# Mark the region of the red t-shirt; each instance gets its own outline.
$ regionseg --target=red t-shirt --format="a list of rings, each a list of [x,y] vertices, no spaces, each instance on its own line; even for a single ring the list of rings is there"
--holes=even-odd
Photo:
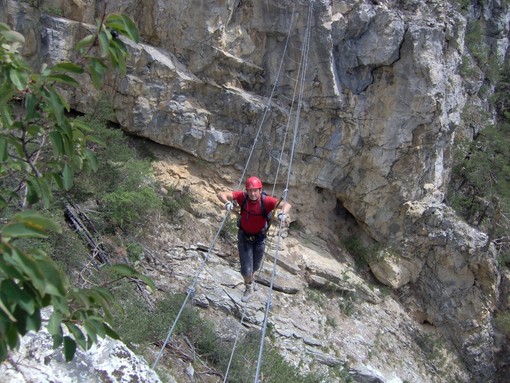
[[[251,201],[244,191],[233,191],[232,194],[233,198],[242,209],[241,214],[240,225],[242,230],[249,234],[256,234],[262,231],[266,224],[266,217],[263,215],[260,198],[256,201]],[[266,215],[275,209],[279,199],[266,195],[264,199],[264,208]],[[245,198],[247,199],[245,204],[244,202]]]

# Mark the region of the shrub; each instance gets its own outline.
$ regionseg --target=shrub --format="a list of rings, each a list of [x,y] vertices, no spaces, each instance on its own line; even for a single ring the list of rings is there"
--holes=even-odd
[[[163,199],[163,205],[167,213],[171,216],[176,214],[180,209],[189,210],[192,204],[192,199],[189,191],[185,189],[182,191],[177,190],[174,186],[167,188],[167,193]]]
[[[379,255],[378,256],[379,250],[377,245],[372,246],[368,246],[364,245],[360,239],[355,237],[349,237],[341,241],[343,245],[350,254],[353,255],[355,262],[358,267],[366,267],[370,261],[374,261],[378,259]]]
[[[222,228],[221,229],[220,234],[223,238],[227,239],[234,240],[237,238],[238,226],[238,222],[236,217],[229,216],[226,220]]]
[[[142,185],[147,184],[152,177],[152,169],[150,161],[140,158],[135,150],[129,146],[129,142],[122,130],[108,127],[108,123],[106,120],[86,118],[93,127],[98,139],[107,144],[103,146],[96,145],[93,149],[98,159],[98,166],[95,172],[88,170],[76,178],[76,187],[71,192],[72,198],[79,202],[91,199],[99,199],[105,194],[116,191],[120,187],[128,190],[132,190],[138,188]]]
[[[351,317],[356,311],[356,299],[352,295],[348,294],[345,296],[340,298],[338,302],[339,307],[342,313],[348,317]]]
[[[129,232],[135,232],[144,227],[146,222],[154,217],[161,208],[162,201],[151,187],[142,187],[141,189],[132,191],[126,190],[120,190],[106,194],[101,200],[102,212],[105,218],[114,230],[118,227],[122,230]]]
[[[184,300],[184,294],[170,294],[156,302],[154,309],[150,310],[139,294],[134,294],[133,286],[124,281],[117,294],[123,302],[122,310],[116,309],[114,316],[114,329],[121,334],[131,347],[143,348],[151,344],[160,342],[167,337],[169,329],[173,326],[173,321],[182,307],[181,316],[175,326],[172,335],[175,343],[180,337],[186,337],[194,348],[197,356],[222,373],[226,373],[232,352],[233,341],[219,337],[212,321],[202,318],[198,309],[188,305],[181,307]],[[260,343],[261,332],[256,329],[241,335],[234,352],[228,373],[228,381],[238,383],[248,383],[253,381],[256,372]],[[261,367],[261,373],[264,378],[273,383],[318,383],[324,380],[317,375],[311,374],[307,376],[299,373],[298,368],[291,365],[270,345],[266,341]]]
[[[500,331],[508,338],[510,338],[510,312],[506,310],[506,312],[498,314],[495,317],[495,324]]]
[[[144,250],[142,246],[138,243],[133,242],[129,242],[126,246],[127,254],[128,254],[128,258],[131,262],[135,263],[141,260],[143,256]]]
[[[499,255],[498,260],[499,265],[506,267],[510,267],[510,252],[506,251],[505,252],[501,252],[503,253]]]
[[[488,52],[489,50],[487,45],[483,39],[486,34],[484,26],[480,20],[476,20],[468,22],[466,30],[465,43],[467,47],[477,62],[479,66],[484,68],[488,63]]]
[[[471,143],[465,143],[459,146],[455,155],[454,165],[448,195],[448,199],[452,207],[459,213],[471,224],[487,228],[494,216],[495,211],[494,199],[500,200],[503,211],[507,211],[510,206],[510,179],[508,175],[510,171],[510,126],[505,124],[486,128],[479,133]]]

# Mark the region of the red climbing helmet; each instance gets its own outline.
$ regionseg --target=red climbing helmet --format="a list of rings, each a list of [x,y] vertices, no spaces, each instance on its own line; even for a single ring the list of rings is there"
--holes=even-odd
[[[263,185],[262,186],[262,182],[258,177],[252,176],[253,177],[249,177],[246,181],[246,189],[262,189]]]

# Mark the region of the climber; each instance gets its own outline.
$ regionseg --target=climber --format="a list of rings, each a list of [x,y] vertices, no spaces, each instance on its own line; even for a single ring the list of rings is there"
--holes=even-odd
[[[237,190],[231,191],[224,191],[217,194],[219,200],[224,203],[227,211],[232,211],[234,200],[241,207],[240,216],[238,223],[238,248],[241,267],[241,274],[244,280],[245,290],[241,301],[246,302],[254,290],[254,273],[260,268],[265,248],[265,242],[266,234],[272,215],[272,211],[279,207],[279,200],[270,196],[266,196],[262,189],[263,188],[262,181],[257,177],[251,176],[246,181],[246,191]],[[279,212],[277,217],[281,222],[285,221],[286,216],[291,207],[290,204],[284,201]]]

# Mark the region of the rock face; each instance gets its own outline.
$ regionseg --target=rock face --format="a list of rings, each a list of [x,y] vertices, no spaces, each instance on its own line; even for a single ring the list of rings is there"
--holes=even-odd
[[[453,142],[459,137],[470,137],[470,130],[462,125],[461,115],[466,105],[475,104],[487,109],[487,101],[476,96],[484,80],[461,77],[461,63],[472,58],[465,44],[467,22],[477,19],[490,34],[485,48],[493,50],[495,60],[503,61],[508,45],[508,7],[498,0],[487,1],[463,14],[456,7],[442,0],[402,1],[323,0],[309,1],[203,0],[199,2],[180,1],[133,1],[53,0],[36,9],[23,1],[0,0],[1,20],[28,36],[25,54],[35,64],[69,58],[85,24],[91,24],[103,9],[130,14],[140,27],[143,43],[132,47],[127,77],[111,76],[106,87],[116,111],[116,120],[124,130],[170,147],[180,149],[206,161],[259,174],[266,182],[273,182],[281,162],[281,174],[291,171],[289,199],[295,207],[295,220],[306,211],[313,190],[326,190],[331,208],[321,220],[329,226],[320,231],[326,241],[335,239],[344,230],[335,224],[338,214],[346,212],[369,239],[384,249],[368,262],[378,280],[399,292],[411,311],[419,314],[420,321],[441,328],[460,351],[475,381],[489,381],[495,377],[492,317],[498,298],[499,277],[492,248],[485,252],[487,237],[460,222],[443,202],[450,169]],[[84,112],[90,111],[97,96],[84,78],[83,87],[67,95],[74,108]],[[43,12],[50,7],[63,10],[60,18]],[[305,46],[307,28],[311,31],[309,50]],[[306,68],[304,82],[299,82],[300,68]],[[292,107],[301,104],[299,117]],[[276,180],[282,187],[285,177]]]
[[[44,382],[74,383],[125,382],[160,383],[161,381],[155,372],[150,368],[146,362],[136,355],[124,344],[110,338],[103,339],[86,351],[78,349],[74,358],[71,362],[66,362],[61,350],[52,350],[53,338],[46,330],[42,330],[36,334],[30,332],[23,338],[19,350],[13,353],[9,359],[0,365],[0,382],[5,383]]]

